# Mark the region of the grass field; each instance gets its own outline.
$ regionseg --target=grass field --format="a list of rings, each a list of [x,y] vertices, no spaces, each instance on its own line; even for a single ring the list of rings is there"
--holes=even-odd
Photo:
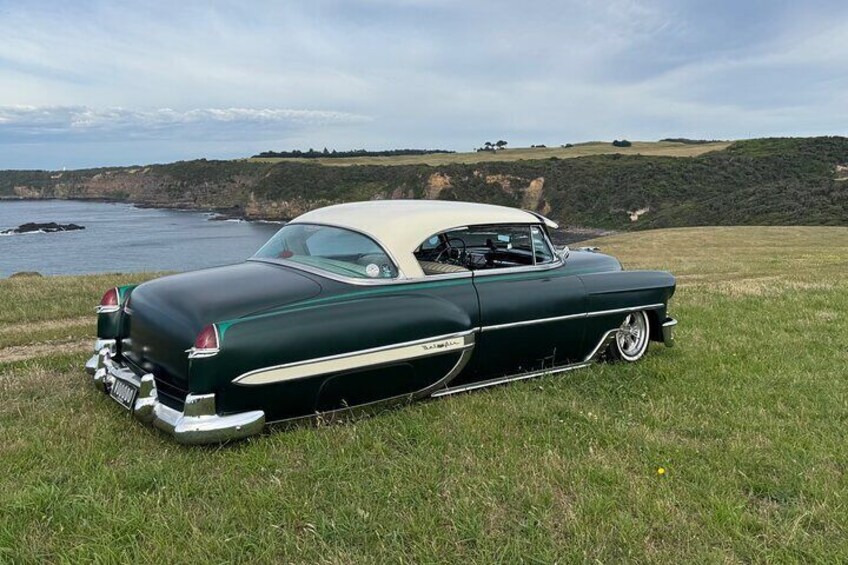
[[[627,268],[668,268],[680,277],[671,310],[680,322],[675,349],[653,345],[648,358],[636,366],[601,364],[585,370],[414,405],[343,424],[266,434],[243,443],[213,448],[186,448],[135,422],[89,385],[81,366],[89,353],[81,346],[95,333],[92,306],[106,286],[142,277],[112,276],[2,280],[0,293],[0,562],[84,561],[185,562],[552,562],[557,561],[846,562],[848,549],[848,228],[690,228],[614,235],[591,243],[619,256]]]
[[[259,162],[310,162],[334,166],[361,165],[417,165],[424,164],[433,166],[460,163],[465,164],[482,162],[532,160],[545,159],[553,157],[562,159],[604,154],[617,153],[631,155],[639,154],[653,156],[691,157],[711,151],[726,149],[732,142],[717,142],[701,144],[687,144],[676,142],[653,142],[635,141],[630,148],[615,147],[609,142],[592,142],[576,144],[568,148],[559,147],[537,148],[518,148],[501,150],[496,153],[486,152],[477,152],[442,154],[438,153],[422,155],[379,157],[321,158],[314,159],[292,158],[252,158],[248,160]]]

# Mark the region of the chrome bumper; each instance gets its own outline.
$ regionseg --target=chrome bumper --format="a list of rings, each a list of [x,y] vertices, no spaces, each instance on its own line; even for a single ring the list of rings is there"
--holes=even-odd
[[[108,394],[116,380],[123,380],[139,391],[130,410],[135,418],[169,433],[179,442],[185,444],[198,444],[217,443],[244,438],[260,432],[265,424],[265,413],[259,410],[227,415],[216,414],[215,394],[187,395],[183,412],[178,411],[159,402],[153,375],[149,373],[139,377],[136,373],[113,359],[115,355],[115,340],[98,340],[95,345],[95,355],[90,358],[85,366],[97,389]]]
[[[671,348],[674,344],[674,331],[677,324],[677,320],[669,317],[664,322],[662,325],[662,334],[664,345]]]

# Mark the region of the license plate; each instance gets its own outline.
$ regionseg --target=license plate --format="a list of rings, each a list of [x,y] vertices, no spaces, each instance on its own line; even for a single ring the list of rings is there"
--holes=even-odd
[[[132,410],[134,406],[135,401],[138,390],[136,386],[126,381],[116,378],[113,383],[110,392],[110,396],[119,404],[127,410]]]

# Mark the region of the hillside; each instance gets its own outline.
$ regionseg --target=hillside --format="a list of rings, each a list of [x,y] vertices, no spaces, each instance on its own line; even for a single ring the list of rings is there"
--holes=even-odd
[[[154,275],[14,278],[0,281],[0,562],[270,562],[335,563],[404,561],[414,563],[622,563],[845,563],[848,559],[846,404],[848,350],[848,227],[735,227],[678,229],[616,235],[591,242],[621,259],[626,268],[671,269],[679,283],[670,307],[679,324],[674,349],[653,344],[645,360],[635,365],[608,364],[381,412],[343,424],[282,429],[222,448],[180,447],[160,431],[139,424],[91,385],[83,367],[96,331],[93,307],[106,287],[144,280]]]
[[[330,166],[371,165],[415,165],[419,164],[435,166],[454,164],[472,164],[476,163],[548,159],[552,157],[563,159],[608,154],[685,157],[697,156],[707,152],[725,149],[732,143],[721,141],[702,143],[684,143],[664,141],[654,142],[634,141],[630,147],[614,147],[610,142],[590,142],[574,144],[568,147],[532,147],[508,148],[494,152],[438,153],[384,157],[319,158],[308,159],[253,157],[250,161],[271,163],[312,162]]]
[[[614,154],[588,155],[565,159],[558,158],[431,165],[419,164],[327,166],[312,162],[192,161],[142,167],[97,169],[64,172],[24,171],[0,171],[0,196],[36,198],[93,198],[130,201],[149,206],[216,209],[251,218],[287,219],[316,207],[345,201],[381,198],[431,198],[487,202],[538,210],[566,224],[620,230],[703,225],[848,225],[848,184],[844,180],[848,163],[848,137],[750,139],[736,142],[723,149],[688,157],[638,155],[638,144]],[[680,146],[680,152],[703,150],[706,145],[666,144]]]

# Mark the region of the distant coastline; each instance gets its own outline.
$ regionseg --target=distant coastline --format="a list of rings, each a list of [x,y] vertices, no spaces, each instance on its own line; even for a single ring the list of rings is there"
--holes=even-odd
[[[286,220],[276,220],[257,218],[250,218],[234,214],[229,210],[225,211],[201,209],[164,207],[128,202],[118,202],[113,200],[92,198],[73,199],[53,198],[12,198],[0,197],[0,202],[38,202],[59,201],[63,202],[72,201],[92,203],[115,204],[122,204],[141,209],[157,209],[178,212],[205,214],[208,221],[241,222],[281,226],[286,224]],[[617,233],[616,231],[598,228],[564,226],[550,231],[551,239],[555,245],[568,245],[573,243]],[[3,231],[14,226],[0,226],[0,235],[5,235]]]
[[[0,171],[0,200],[72,199],[99,202],[132,202],[135,206],[214,213],[229,219],[286,221],[315,208],[347,201],[379,199],[434,199],[485,202],[536,211],[572,229],[627,231],[657,228],[714,225],[848,225],[848,193],[843,189],[848,167],[848,137],[819,137],[815,138],[782,138],[694,144],[677,141],[633,142],[627,147],[613,147],[607,143],[578,144],[557,148],[507,149],[479,154],[447,154],[349,158],[299,160],[289,159],[210,161],[205,159],[158,165],[61,171]]]

